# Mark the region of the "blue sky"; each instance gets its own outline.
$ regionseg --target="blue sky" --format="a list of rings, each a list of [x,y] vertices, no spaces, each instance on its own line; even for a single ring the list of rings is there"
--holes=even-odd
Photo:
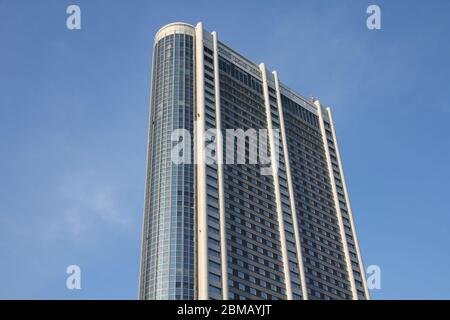
[[[282,5],[269,1],[157,1],[92,0],[88,1],[0,1],[0,298],[135,299],[137,294],[141,224],[144,188],[151,53],[154,33],[164,24],[176,21],[203,22],[208,30],[217,31],[221,40],[256,62],[265,62],[269,69],[277,69],[283,82],[306,97],[313,96],[332,107],[365,266],[378,264],[382,271],[382,290],[371,291],[374,299],[409,298],[450,298],[450,211],[448,206],[450,173],[450,62],[449,19],[450,5],[447,1],[284,1]],[[382,9],[382,30],[372,32],[366,28],[366,7],[377,3]],[[67,291],[65,268],[75,263],[82,268],[82,290]],[[78,3],[82,13],[82,31],[69,31],[66,27],[66,7]]]

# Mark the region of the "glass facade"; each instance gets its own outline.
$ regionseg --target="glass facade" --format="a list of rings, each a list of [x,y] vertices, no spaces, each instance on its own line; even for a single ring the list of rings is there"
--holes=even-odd
[[[166,35],[154,45],[154,57],[149,146],[143,243],[140,298],[145,299],[193,299],[195,295],[195,271],[194,176],[194,164],[173,164],[171,156],[172,147],[171,134],[176,129],[186,129],[193,133],[194,98],[193,63],[193,36],[181,33]]]
[[[218,190],[219,186],[218,175],[218,168],[217,161],[208,161],[206,168],[207,180],[206,182],[207,186],[206,190],[207,196],[206,205],[208,242],[207,240],[208,268],[208,299],[223,299],[222,290],[221,240],[220,233],[219,200],[219,195]],[[215,93],[214,72],[213,51],[204,46],[204,71],[205,105],[205,130],[216,129],[217,125],[216,118],[216,100]],[[218,142],[212,137],[208,140],[208,144],[216,144]],[[214,154],[213,160],[217,160]]]
[[[276,210],[273,180],[272,176],[261,175],[260,164],[233,164],[224,166],[226,228],[229,299],[286,299],[286,294],[280,244],[280,240]],[[220,63],[220,76],[222,128],[227,129],[267,129],[267,121],[261,82],[240,68],[221,58]],[[247,140],[245,150],[245,155],[248,160],[250,146]],[[237,147],[233,152],[237,154]],[[229,145],[226,140],[224,144]]]
[[[283,105],[290,106],[285,108],[285,124],[289,154],[291,162],[291,172],[294,182],[293,186],[300,232],[302,240],[306,282],[309,299],[330,299],[335,298],[347,299],[351,298],[350,284],[348,278],[338,223],[331,190],[331,183],[325,157],[325,153],[317,117],[300,105],[282,96]]]
[[[275,73],[268,73],[263,65],[258,66],[217,40],[217,36],[204,31],[200,22],[196,27],[177,22],[162,28],[155,39],[153,59],[153,74],[146,188],[145,200],[139,298],[147,299],[365,299],[369,297],[330,110],[300,96],[279,82]],[[221,128],[225,159],[230,151],[236,160],[241,152],[246,160],[245,164],[219,164],[215,161],[204,164],[173,164],[171,157],[172,146],[171,135],[174,129],[187,129],[192,135],[191,155],[195,154],[200,146],[217,145],[217,138],[206,135],[206,143],[196,131],[195,121],[202,121],[205,130]],[[230,142],[226,130],[269,130],[281,131],[276,174],[262,174],[262,166],[274,169],[274,164],[252,164],[249,160],[254,142],[247,137],[243,150]],[[269,146],[268,155],[273,154],[274,145]],[[216,153],[205,153],[215,159]]]

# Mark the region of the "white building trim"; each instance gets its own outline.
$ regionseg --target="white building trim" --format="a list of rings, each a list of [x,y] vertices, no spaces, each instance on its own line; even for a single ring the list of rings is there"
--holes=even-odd
[[[269,140],[271,159],[271,164],[274,187],[279,229],[282,258],[287,300],[293,300],[291,284],[289,264],[286,243],[284,223],[283,213],[279,186],[278,167],[277,159],[275,157],[275,143],[273,133],[271,114],[271,110],[268,86],[267,71],[264,63],[260,63],[259,67],[262,74],[264,102],[266,111],[267,125]]]
[[[156,43],[161,39],[167,36],[167,35],[179,33],[193,36],[195,35],[194,26],[191,25],[186,23],[180,22],[174,22],[176,23],[171,23],[164,26],[158,30],[156,34],[154,39],[154,43]]]
[[[196,104],[195,130],[194,134],[195,138],[195,149],[197,165],[196,164],[197,190],[196,204],[197,206],[197,241],[198,245],[197,252],[197,268],[198,290],[198,300],[208,300],[208,262],[207,207],[207,199],[205,151],[204,141],[205,125],[204,66],[203,24],[199,22],[196,26],[195,31],[195,72]]]
[[[223,141],[221,121],[220,83],[219,72],[218,36],[216,32],[212,32],[213,44],[214,75],[215,101],[216,128],[217,132],[216,139],[216,152],[217,160],[218,180],[219,210],[220,232],[221,267],[222,275],[222,300],[228,300],[228,285],[227,262],[226,228],[225,217],[225,202],[224,185],[223,162]]]
[[[351,288],[352,296],[352,300],[357,300],[357,292],[354,279],[353,270],[349,253],[347,241],[339,202],[333,170],[326,133],[321,105],[318,99],[313,102],[317,108],[321,133],[322,134],[323,146],[325,150],[326,159],[331,187],[334,200],[335,208],[339,226],[342,245],[346,263],[348,276]]]
[[[296,247],[299,269],[301,286],[303,299],[307,300],[308,298],[304,268],[302,251],[301,242],[297,218],[297,214],[293,189],[292,179],[289,159],[289,155],[287,143],[287,136],[285,131],[285,127],[283,109],[282,105],[279,81],[277,71],[272,72],[275,84],[280,125],[282,142],[282,146],[284,151],[285,165],[291,209],[292,221],[294,229],[294,232]]]
[[[354,221],[350,202],[346,184],[345,177],[344,173],[337,140],[335,130],[334,124],[330,108],[326,108],[330,124],[332,134],[334,142],[336,155],[338,162],[340,175],[344,192],[351,228],[354,242],[357,254],[358,261],[360,269],[361,276],[366,297],[367,301],[370,299],[370,295],[367,284],[366,278],[365,271],[361,255],[360,250],[359,244],[356,232],[356,229],[354,225]]]

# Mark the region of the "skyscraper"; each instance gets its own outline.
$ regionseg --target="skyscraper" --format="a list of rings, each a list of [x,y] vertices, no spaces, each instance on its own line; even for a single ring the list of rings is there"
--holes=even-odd
[[[204,31],[202,24],[173,23],[165,26],[157,32],[154,43],[148,150],[139,292],[139,299],[368,299],[369,295],[340,156],[331,111],[317,100],[307,100],[280,82],[275,71],[269,72],[263,64],[256,65],[218,40],[217,33]],[[269,174],[263,172],[261,163],[228,164],[223,161],[210,162],[200,161],[179,164],[173,161],[173,131],[185,129],[194,139],[183,152],[204,160],[208,128],[222,133],[230,129],[240,129],[245,132],[264,130],[268,131]],[[225,151],[229,152],[229,138],[219,134],[209,141],[216,147],[215,159],[223,159]],[[247,139],[244,144],[245,160],[252,152],[253,142]],[[237,150],[232,144],[231,151]]]

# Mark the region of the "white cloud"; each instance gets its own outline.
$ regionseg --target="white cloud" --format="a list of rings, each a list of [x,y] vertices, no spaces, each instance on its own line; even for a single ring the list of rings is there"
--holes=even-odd
[[[62,224],[61,227],[71,236],[75,238],[81,237],[85,235],[97,224],[102,224],[120,229],[125,229],[132,223],[123,210],[120,209],[118,203],[119,191],[114,186],[91,173],[83,172],[81,173],[73,173],[64,175],[57,190],[60,201],[62,218],[54,216],[56,224]]]
[[[16,218],[10,217],[9,221],[14,230],[18,233],[38,241],[38,239],[49,241],[89,241],[98,236],[98,233],[107,230],[107,232],[130,232],[135,226],[130,213],[124,209],[121,203],[125,203],[117,181],[109,182],[93,172],[79,172],[65,173],[54,181],[48,181],[44,188],[35,191],[33,205],[24,205],[28,208],[26,214],[26,224],[21,224],[19,232]]]

